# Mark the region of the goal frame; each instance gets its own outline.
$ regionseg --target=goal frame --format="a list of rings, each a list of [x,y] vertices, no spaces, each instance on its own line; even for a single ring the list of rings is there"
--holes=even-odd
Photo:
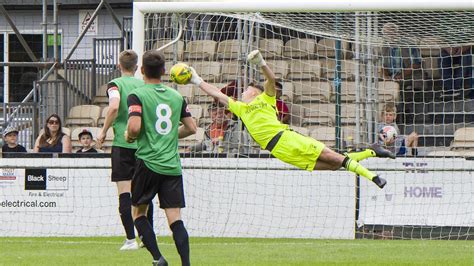
[[[415,10],[419,11],[450,10],[474,10],[471,0],[454,0],[450,1],[436,0],[419,0],[415,1],[409,0],[388,1],[368,0],[339,0],[327,1],[323,0],[267,1],[222,1],[170,2],[133,2],[133,20],[132,29],[133,35],[132,48],[138,55],[140,59],[144,52],[145,32],[144,13],[162,13],[205,12],[320,12],[353,11],[406,11]],[[138,60],[138,67],[141,68],[141,60]],[[141,77],[140,71],[137,71],[136,76]]]

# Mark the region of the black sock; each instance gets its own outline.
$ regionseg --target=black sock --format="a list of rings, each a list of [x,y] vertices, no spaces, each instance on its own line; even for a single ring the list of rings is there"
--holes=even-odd
[[[119,195],[119,211],[122,223],[125,230],[127,239],[132,240],[130,239],[135,239],[135,234],[132,216],[131,213],[131,198],[130,193],[123,193]]]
[[[152,229],[154,225],[153,220],[153,214],[154,208],[153,203],[151,200],[148,206],[147,215],[147,217],[148,221],[152,227]]]
[[[153,207],[154,209],[153,203],[151,200],[148,206],[147,215],[147,219],[150,224],[154,230],[153,215]],[[139,233],[139,238],[141,239],[142,237]]]
[[[154,260],[158,260],[162,256],[159,250],[155,234],[152,227],[148,222],[147,218],[144,216],[139,216],[135,221],[135,226],[140,234],[142,239],[141,240],[144,244],[147,249],[151,254],[152,255]]]
[[[418,155],[418,151],[417,148],[412,148],[412,156],[417,156]]]
[[[181,258],[182,264],[184,266],[190,265],[190,260],[189,256],[190,252],[189,247],[189,239],[187,231],[182,220],[178,220],[169,226],[173,233],[173,237],[176,247]]]

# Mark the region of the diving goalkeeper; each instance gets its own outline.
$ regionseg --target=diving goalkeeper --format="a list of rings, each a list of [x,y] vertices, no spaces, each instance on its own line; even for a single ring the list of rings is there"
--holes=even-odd
[[[322,143],[310,137],[302,135],[292,130],[285,124],[279,122],[276,115],[276,103],[275,76],[273,72],[267,65],[261,54],[258,50],[254,50],[248,56],[247,61],[260,67],[266,79],[263,87],[252,83],[242,92],[242,101],[236,101],[224,94],[217,88],[202,80],[193,68],[190,82],[196,85],[209,95],[213,97],[223,104],[233,113],[240,118],[255,141],[264,149],[270,151],[273,156],[285,162],[305,170],[336,170],[342,167],[374,182],[378,187],[382,188],[386,185],[386,180],[373,173],[357,162],[370,157],[385,157],[396,158],[391,152],[377,145],[373,145],[364,151],[350,153],[342,155],[328,148]]]

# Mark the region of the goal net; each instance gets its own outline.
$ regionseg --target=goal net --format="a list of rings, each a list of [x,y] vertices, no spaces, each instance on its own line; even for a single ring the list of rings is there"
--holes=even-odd
[[[233,135],[235,127],[217,122],[220,108],[213,105],[214,100],[193,85],[172,86],[185,96],[199,126],[198,134],[181,141],[180,147],[184,153],[188,187],[193,187],[195,204],[186,212],[191,219],[201,220],[203,213],[213,213],[218,218],[200,223],[215,228],[221,221],[227,228],[235,228],[238,236],[248,236],[258,232],[256,236],[276,236],[341,238],[346,233],[362,238],[446,238],[455,239],[472,238],[472,174],[465,170],[473,164],[466,157],[472,156],[473,139],[469,139],[473,118],[471,49],[473,44],[473,11],[377,12],[310,12],[288,13],[277,12],[231,13],[160,13],[158,6],[155,11],[143,14],[144,31],[143,50],[160,49],[175,39],[179,40],[162,50],[167,58],[167,69],[177,62],[184,62],[194,67],[204,79],[238,100],[242,91],[251,82],[263,82],[263,75],[244,60],[250,51],[258,48],[282,84],[280,99],[285,107],[280,107],[278,117],[297,131],[315,138],[340,152],[362,149],[377,141],[382,123],[398,125],[399,135],[393,150],[400,154],[396,160],[374,159],[361,162],[388,178],[389,185],[382,191],[366,181],[343,171],[307,173],[269,158],[269,152],[259,148],[247,134],[240,121],[222,111],[227,120],[237,128],[238,136]],[[385,121],[385,113],[396,113],[392,121]],[[226,146],[220,150],[219,130]],[[166,74],[162,80],[170,82]],[[180,23],[183,30],[179,36]]]
[[[184,96],[199,127],[197,133],[180,141],[186,201],[183,218],[191,236],[221,237],[316,238],[351,239],[355,238],[412,239],[474,239],[474,234],[474,160],[472,57],[474,14],[472,10],[403,11],[311,12],[288,8],[285,12],[244,10],[240,9],[216,12],[220,4],[206,12],[196,3],[188,10],[177,2],[174,9],[163,9],[173,3],[134,3],[133,49],[140,54],[151,49],[162,49],[167,60],[163,82],[179,91]],[[0,235],[70,236],[91,235],[121,235],[123,230],[117,213],[118,203],[114,185],[109,182],[110,158],[91,159],[37,158],[33,159],[3,159],[0,180],[0,212],[10,215],[2,215]],[[183,62],[195,68],[202,78],[237,100],[250,82],[264,83],[263,73],[246,62],[247,53],[258,48],[282,85],[278,99],[278,118],[299,133],[313,137],[340,153],[361,150],[379,141],[380,129],[385,123],[398,126],[398,139],[389,148],[399,153],[397,159],[370,158],[360,163],[387,179],[387,185],[382,191],[372,183],[347,171],[303,171],[275,159],[252,140],[242,123],[194,85],[178,85],[170,83],[168,71],[174,63]],[[169,234],[163,212],[156,207],[155,229],[159,235]],[[48,178],[44,186],[26,190],[26,184],[38,182],[41,174]],[[33,202],[44,206],[26,207]]]

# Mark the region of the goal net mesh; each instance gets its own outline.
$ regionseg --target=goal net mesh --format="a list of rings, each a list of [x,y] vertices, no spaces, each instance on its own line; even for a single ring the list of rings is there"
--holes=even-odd
[[[198,163],[189,170],[187,180],[203,180],[207,184],[219,184],[217,192],[202,185],[195,207],[199,208],[198,213],[214,212],[229,225],[243,228],[238,235],[249,235],[244,229],[263,222],[268,233],[257,236],[271,236],[273,232],[293,230],[300,232],[288,236],[342,237],[338,233],[353,228],[358,238],[471,238],[473,207],[464,204],[473,201],[464,187],[473,187],[472,175],[464,170],[472,163],[463,159],[473,155],[474,139],[468,135],[473,130],[472,49],[474,42],[474,11],[438,11],[430,12],[250,13],[188,13],[184,14],[154,13],[145,14],[145,50],[160,48],[178,35],[179,23],[184,27],[180,40],[163,50],[167,59],[167,69],[177,62],[184,62],[194,67],[204,79],[238,100],[243,90],[251,81],[263,82],[263,75],[244,60],[251,50],[259,49],[282,85],[278,118],[300,133],[313,137],[340,152],[362,149],[379,140],[380,129],[385,124],[396,124],[399,136],[389,148],[398,153],[397,160],[373,159],[363,163],[388,178],[388,188],[381,192],[364,179],[354,178],[342,171],[309,174],[267,158],[270,154],[254,143],[239,120],[212,104],[214,100],[192,85],[172,85],[185,96],[199,126],[199,133],[180,142],[181,152],[197,161],[215,157],[238,158],[230,161],[213,159],[211,164]],[[244,205],[245,221],[232,219],[232,215],[240,212],[233,199]],[[386,120],[385,113],[396,113],[392,121]],[[227,123],[215,123],[223,115]],[[162,79],[169,82],[168,72]],[[222,192],[231,188],[233,193]]]
[[[189,108],[198,125],[197,133],[179,141],[185,183],[186,207],[183,211],[183,218],[191,236],[222,237],[289,237],[293,238],[474,239],[474,175],[474,127],[473,76],[472,47],[474,43],[474,11],[400,12],[276,13],[161,13],[157,12],[144,14],[145,38],[141,40],[144,50],[159,49],[179,36],[179,40],[162,50],[166,58],[166,73],[162,78],[164,83],[178,90],[186,99]],[[2,159],[0,186],[1,235],[67,236],[122,235],[123,231],[118,214],[118,202],[114,184],[109,181],[110,159],[37,158],[33,159]],[[242,122],[194,85],[177,85],[170,82],[168,71],[174,63],[183,62],[195,68],[203,79],[235,99],[241,99],[242,90],[252,82],[263,83],[264,78],[258,69],[246,62],[247,53],[258,48],[282,85],[276,116],[295,131],[312,137],[341,153],[365,149],[368,145],[379,142],[380,128],[387,123],[398,128],[398,138],[387,147],[398,154],[397,159],[371,158],[360,163],[388,180],[387,186],[382,190],[367,180],[346,171],[303,171],[275,159],[252,140]],[[155,207],[155,228],[158,235],[169,234],[163,212]],[[74,149],[78,148],[77,132],[85,126],[70,124]],[[106,103],[105,92],[98,92],[94,102]],[[45,179],[44,188],[31,183],[42,181],[41,174]]]

